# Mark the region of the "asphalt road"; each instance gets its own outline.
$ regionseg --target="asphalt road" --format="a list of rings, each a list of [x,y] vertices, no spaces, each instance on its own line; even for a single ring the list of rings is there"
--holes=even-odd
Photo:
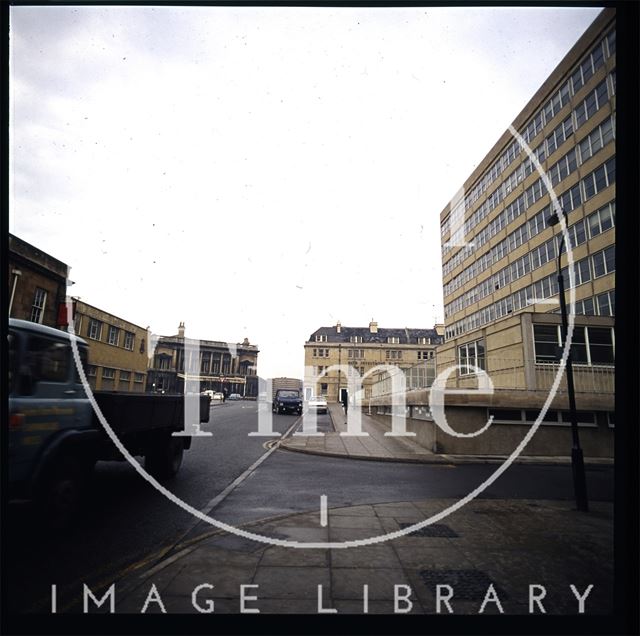
[[[175,495],[218,520],[234,525],[279,514],[320,509],[320,496],[326,494],[329,508],[338,506],[464,496],[495,471],[497,465],[425,465],[351,460],[298,454],[275,449],[252,473],[246,470],[269,451],[264,446],[268,438],[247,436],[250,431],[257,431],[257,403],[241,401],[212,407],[211,421],[201,427],[213,434],[212,438],[195,438],[177,478],[165,484]],[[101,462],[97,467],[90,489],[91,496],[80,519],[70,530],[59,534],[47,534],[26,506],[12,508],[8,521],[8,589],[10,610],[22,612],[49,612],[50,584],[58,584],[59,611],[65,611],[65,600],[81,596],[83,582],[98,590],[101,583],[111,583],[132,564],[148,558],[159,558],[170,546],[214,529],[166,499],[138,475],[130,464]],[[570,467],[563,466],[514,465],[481,496],[488,497],[571,499],[573,495]],[[613,500],[613,470],[608,467],[589,467],[586,475],[590,500]],[[295,415],[274,415],[273,429],[282,434],[298,419]],[[328,414],[317,418],[320,432],[331,426]]]

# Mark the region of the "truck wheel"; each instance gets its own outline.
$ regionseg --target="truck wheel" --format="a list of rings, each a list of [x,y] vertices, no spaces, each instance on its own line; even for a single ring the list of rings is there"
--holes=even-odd
[[[183,440],[179,438],[169,437],[145,454],[145,469],[152,475],[159,478],[167,478],[175,476],[178,472],[182,463],[184,452],[184,445]]]
[[[43,479],[43,483],[36,499],[38,510],[47,526],[54,530],[62,530],[70,526],[79,512],[86,484],[91,473],[90,467],[82,467],[72,460],[64,460],[57,464]]]

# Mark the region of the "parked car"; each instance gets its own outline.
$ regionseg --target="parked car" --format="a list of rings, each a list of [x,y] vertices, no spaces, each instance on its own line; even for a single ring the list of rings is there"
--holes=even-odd
[[[212,401],[222,401],[224,397],[222,392],[216,392],[212,390],[206,390],[205,389],[204,394],[209,396],[210,397]]]
[[[227,399],[231,401],[234,400],[241,400],[242,398],[240,394],[236,393],[233,393],[229,395]]]
[[[302,399],[298,390],[286,389],[278,389],[273,399],[272,406],[272,411],[279,413],[293,413],[302,414]]]
[[[311,396],[308,401],[308,406],[309,410],[313,410],[319,413],[327,413],[328,409],[327,399],[323,396]]]

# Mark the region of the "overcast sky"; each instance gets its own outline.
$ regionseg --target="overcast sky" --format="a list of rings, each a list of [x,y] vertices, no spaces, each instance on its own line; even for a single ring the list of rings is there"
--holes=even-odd
[[[76,7],[11,7],[10,231],[71,266],[71,295],[162,335],[173,335],[184,320],[188,337],[236,342],[247,338],[260,347],[258,373],[264,377],[303,376],[303,344],[315,329],[328,325],[366,326],[372,317],[383,327],[431,327],[443,318],[438,214],[599,12],[593,8],[303,8],[279,8],[75,6]]]

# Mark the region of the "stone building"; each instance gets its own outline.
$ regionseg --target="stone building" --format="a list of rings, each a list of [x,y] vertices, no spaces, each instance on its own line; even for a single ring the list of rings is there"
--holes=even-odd
[[[424,368],[429,360],[433,363],[436,347],[443,342],[444,326],[436,325],[433,329],[399,328],[381,328],[372,320],[367,327],[343,327],[339,321],[334,327],[322,327],[312,333],[304,345],[305,359],[305,400],[312,394],[326,396],[328,401],[335,402],[342,400],[344,392],[349,390],[346,370],[338,368],[344,365],[352,366],[362,378],[362,393],[350,398],[367,399],[372,396],[372,386],[382,381],[384,365],[399,367],[410,374],[410,369]]]
[[[92,388],[98,390],[112,390],[134,392],[145,392],[148,361],[147,348],[147,329],[141,327],[82,301],[78,298],[73,298],[74,329],[76,334],[85,339],[89,346],[87,376]]]
[[[150,362],[147,384],[147,390],[157,392],[184,392],[185,380],[192,380],[197,386],[197,391],[212,390],[222,392],[226,394],[237,393],[244,397],[257,398],[258,390],[257,361],[259,350],[246,339],[241,343],[227,343],[218,341],[198,340],[199,356],[199,364],[194,368],[185,363],[189,354],[189,346],[185,347],[185,323],[180,323],[177,334],[173,336],[160,336],[157,340]]]
[[[27,320],[52,327],[65,328],[68,323],[65,308],[68,268],[66,264],[14,235],[9,234],[8,271],[9,317]]]

